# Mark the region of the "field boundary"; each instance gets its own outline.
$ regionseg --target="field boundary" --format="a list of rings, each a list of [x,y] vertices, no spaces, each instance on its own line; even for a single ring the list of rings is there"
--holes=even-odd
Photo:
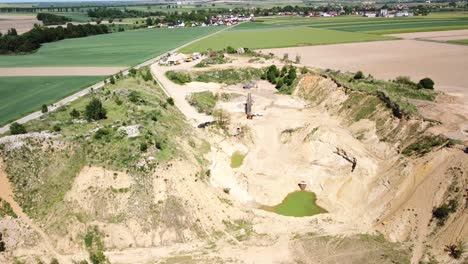
[[[86,95],[92,91],[104,87],[104,80],[103,80],[67,97],[66,97],[49,107],[49,112],[54,111],[58,108],[71,102]],[[36,111],[31,113],[8,124],[0,127],[0,134],[4,134],[8,131],[11,124],[15,122],[22,124],[40,117],[44,114],[40,111]],[[182,48],[183,48],[205,38],[207,38],[242,24],[243,23],[238,24],[233,26],[229,26],[225,28],[212,33],[190,41],[178,47],[171,50],[164,52],[166,53],[175,52]],[[122,74],[125,76],[129,74],[129,69],[132,68],[138,69],[142,67],[148,66],[158,61],[165,54],[163,54],[143,62],[133,67],[129,67],[122,71]],[[167,94],[167,90],[163,92]]]

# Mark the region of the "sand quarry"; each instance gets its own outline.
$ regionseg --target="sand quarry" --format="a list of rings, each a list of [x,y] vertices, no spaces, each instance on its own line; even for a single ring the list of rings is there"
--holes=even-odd
[[[206,155],[211,173],[209,182],[205,184],[193,180],[193,160],[180,160],[155,172],[154,189],[155,199],[184,198],[185,208],[175,222],[182,221],[183,227],[171,226],[150,230],[141,229],[138,218],[122,223],[95,223],[106,233],[105,244],[110,248],[105,253],[112,263],[146,263],[174,256],[190,256],[200,259],[199,263],[363,263],[381,263],[382,251],[354,243],[343,249],[338,248],[341,242],[320,242],[321,237],[327,235],[344,237],[360,233],[374,234],[378,231],[391,241],[412,244],[412,263],[417,263],[429,248],[444,261],[450,260],[443,251],[444,245],[462,240],[468,235],[467,216],[462,210],[449,220],[443,229],[436,229],[431,221],[431,209],[444,201],[447,189],[454,183],[463,185],[467,178],[468,156],[458,149],[442,149],[418,159],[407,159],[399,153],[400,141],[381,141],[377,132],[376,122],[366,119],[351,123],[345,112],[338,111],[349,95],[332,81],[312,73],[304,75],[293,96],[277,94],[273,84],[260,80],[256,89],[244,90],[242,84],[230,85],[194,82],[179,86],[166,78],[165,72],[169,70],[208,70],[193,68],[195,61],[169,68],[153,64],[151,70],[168,95],[174,98],[175,104],[193,125],[212,120],[212,117],[197,112],[187,102],[186,97],[194,92],[206,91],[235,94],[233,99],[218,102],[217,107],[227,112],[232,122],[225,133],[208,129],[196,129],[199,136],[210,143],[211,151]],[[84,167],[64,198],[75,208],[85,212],[92,211],[105,198],[106,209],[112,212],[125,212],[138,207],[127,207],[129,193],[112,200],[96,195],[110,188],[131,188],[135,183],[127,173],[96,167]],[[298,189],[297,183],[303,181],[307,183],[307,189],[317,194],[317,203],[329,212],[304,218],[285,217],[259,209],[260,205],[273,205],[278,203],[289,193]],[[33,232],[38,240],[51,240],[59,254],[51,249],[49,244],[41,244],[15,252],[20,256],[38,254],[47,251],[64,263],[86,258],[86,252],[74,245],[68,236],[48,236],[32,225],[20,233]],[[396,139],[404,138],[409,130],[424,130],[429,124],[422,120],[398,120],[385,108],[379,108],[376,113],[387,120],[380,128],[386,130],[401,129],[399,133],[390,133]],[[225,219],[247,219],[252,225],[251,229],[243,228],[234,232],[224,231],[223,239],[212,241],[197,239],[196,230],[201,223],[211,240],[210,230],[221,230]],[[265,67],[273,63],[281,67],[283,63],[275,59],[252,63],[242,57],[215,68]],[[249,92],[254,98],[254,120],[246,120],[244,112],[244,103]],[[235,152],[246,155],[241,168],[230,167],[231,157]],[[68,233],[78,236],[84,224],[71,222]],[[32,223],[13,202],[13,208],[25,223]],[[316,96],[322,93],[327,95],[317,103],[303,98]],[[456,177],[446,173],[456,166],[464,173]],[[11,188],[5,188],[5,199],[11,199]],[[246,241],[240,239],[248,232],[253,233]],[[307,240],[300,239],[303,234],[308,234]],[[12,223],[18,229],[22,225]],[[184,240],[179,239],[182,231]],[[6,181],[3,174],[0,180]]]

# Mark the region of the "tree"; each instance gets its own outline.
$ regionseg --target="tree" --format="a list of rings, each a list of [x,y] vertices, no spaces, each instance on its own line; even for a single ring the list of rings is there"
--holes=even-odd
[[[172,97],[168,97],[170,98],[167,98],[167,102],[168,104],[173,106],[174,104],[174,99]]]
[[[148,26],[152,26],[153,25],[153,21],[149,16],[146,20],[146,25]]]
[[[233,47],[229,46],[226,48],[226,52],[229,54],[233,54],[237,52],[236,51]]]
[[[426,77],[426,78],[421,79],[418,84],[418,85],[420,88],[429,89],[434,89],[434,83],[432,79]]]
[[[106,110],[103,106],[101,101],[97,98],[93,98],[87,106],[86,105],[85,112],[85,116],[88,121],[95,120],[99,120],[107,118],[106,114],[108,114]]]
[[[16,122],[15,122],[10,125],[10,134],[12,135],[16,135],[28,133],[23,125]]]
[[[283,56],[283,60],[288,60],[289,58],[289,54],[288,53],[284,53]]]
[[[115,80],[114,76],[111,76],[110,78],[110,82],[111,84],[115,84]]]
[[[46,104],[43,104],[41,108],[41,112],[44,113],[48,112],[48,108]]]
[[[363,79],[364,77],[364,75],[362,71],[360,71],[356,72],[356,74],[354,75],[354,79],[359,80],[359,79]]]
[[[111,18],[108,20],[109,25],[110,24],[112,24],[114,20]]]
[[[18,36],[17,31],[15,28],[12,28],[8,30],[6,35],[9,36]]]
[[[70,111],[70,116],[73,118],[79,118],[80,116],[80,112],[75,109],[72,109],[71,113]]]

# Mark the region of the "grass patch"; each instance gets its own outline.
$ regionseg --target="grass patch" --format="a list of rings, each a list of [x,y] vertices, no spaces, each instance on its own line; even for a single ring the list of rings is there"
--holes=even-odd
[[[199,113],[204,113],[208,115],[211,115],[216,104],[218,98],[213,93],[208,91],[203,91],[205,92],[192,93],[187,99],[190,104],[191,105],[195,107]]]
[[[404,149],[403,148],[402,154],[406,156],[420,156],[424,155],[428,153],[433,149],[444,144],[448,142],[448,140],[439,136],[425,136],[420,139],[416,142],[408,146]]]
[[[51,104],[67,96],[103,79],[101,76],[60,76],[56,77],[46,76],[35,76],[33,77],[0,77],[0,125],[3,125],[24,115],[34,111],[40,110],[43,104]]]
[[[190,41],[217,31],[223,27],[194,27],[192,28],[162,29],[150,29],[136,30],[72,39],[68,39],[56,42],[44,44],[37,52],[28,55],[0,56],[0,67],[55,66],[131,66],[159,55]]]
[[[260,78],[263,73],[263,69],[249,68],[244,68],[240,69],[230,69],[214,70],[199,72],[193,72],[193,80],[201,82],[212,82],[230,84],[236,84],[244,82],[247,82],[260,79]]]
[[[204,59],[199,63],[194,66],[199,68],[203,67],[207,67],[213,65],[225,64],[230,62],[230,60],[226,58],[221,54],[214,57],[209,57]]]
[[[226,31],[221,33],[201,40],[181,49],[180,52],[189,53],[199,51],[204,51],[209,49],[216,50],[220,50],[228,46],[232,46],[233,48],[246,47],[250,49],[273,48],[296,46],[321,45],[328,44],[371,41],[393,39],[389,37],[359,33],[304,27],[298,27],[293,29],[280,27],[280,28],[244,30],[234,30]]]
[[[448,41],[449,43],[460,44],[468,45],[468,39],[463,39],[461,40],[452,40]]]
[[[13,210],[10,204],[4,200],[0,198],[0,217],[10,216],[14,218],[17,218],[17,216],[15,212]]]
[[[244,159],[246,155],[243,154],[239,152],[234,152],[231,157],[231,165],[230,163],[231,168],[238,168],[242,166]]]
[[[283,201],[279,204],[275,206],[264,206],[263,209],[282,215],[298,217],[311,216],[317,214],[324,213],[328,212],[326,210],[316,205],[316,197],[315,193],[306,191],[294,191],[296,192],[289,193]]]

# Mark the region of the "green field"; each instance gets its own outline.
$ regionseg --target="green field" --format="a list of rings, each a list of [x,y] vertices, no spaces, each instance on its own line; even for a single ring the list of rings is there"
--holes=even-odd
[[[168,51],[195,39],[222,29],[222,27],[199,27],[197,28],[163,29],[150,29],[138,30],[73,39],[68,39],[56,42],[44,44],[36,53],[26,55],[6,56],[0,56],[0,67],[61,66],[132,66]]]
[[[236,48],[241,47],[246,47],[251,49],[270,48],[288,47],[293,46],[302,46],[328,44],[371,41],[393,39],[388,37],[360,33],[348,32],[343,32],[331,30],[302,27],[295,27],[293,31],[291,28],[282,28],[239,30],[230,30],[199,41],[182,49],[181,52],[190,52],[206,50],[210,48],[214,50],[219,50],[229,46]]]
[[[316,197],[315,193],[311,192],[303,191],[294,191],[296,192],[289,193],[285,199],[279,204],[275,206],[265,206],[264,209],[270,211],[274,212],[281,215],[290,216],[301,217],[306,216],[310,216],[321,213],[325,213],[327,211],[317,205],[316,204]]]
[[[445,30],[468,29],[468,13],[439,13],[433,15],[402,18],[369,18],[357,16],[347,16],[327,18],[281,17],[268,17],[260,18],[255,22],[244,23],[231,29],[193,44],[181,50],[183,52],[203,51],[210,48],[216,50],[231,46],[235,48],[244,47],[255,49],[328,44],[385,40],[390,38],[381,35],[386,34]]]
[[[67,96],[103,79],[101,76],[69,76],[61,77],[40,76],[36,77],[0,77],[0,126],[10,121],[19,118],[28,113],[39,110],[43,104],[50,104],[55,102],[62,98]]]

